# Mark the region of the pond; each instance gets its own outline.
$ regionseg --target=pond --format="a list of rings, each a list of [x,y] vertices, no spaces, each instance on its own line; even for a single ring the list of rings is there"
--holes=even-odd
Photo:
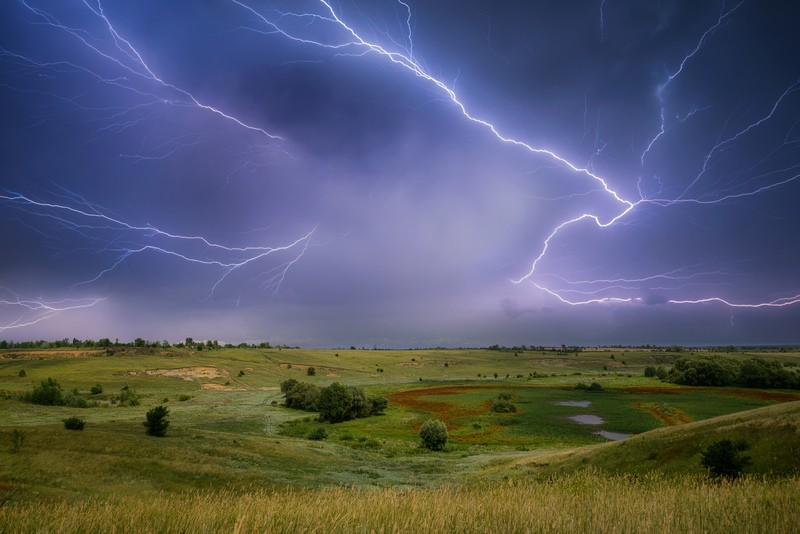
[[[593,425],[599,425],[604,423],[603,419],[597,416],[593,415],[575,415],[568,418],[580,424]]]

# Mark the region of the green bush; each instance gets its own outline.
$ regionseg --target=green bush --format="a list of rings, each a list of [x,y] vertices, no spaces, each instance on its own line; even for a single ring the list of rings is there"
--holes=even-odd
[[[725,479],[732,480],[737,478],[742,473],[743,469],[752,463],[751,457],[743,454],[743,452],[749,449],[749,445],[743,441],[739,441],[735,442],[729,439],[724,439],[712,443],[701,455],[701,465],[707,469],[711,477],[717,479]]]
[[[137,393],[131,388],[126,385],[121,390],[118,399],[120,406],[139,406],[139,397]]]
[[[187,394],[180,394],[178,398],[179,402],[183,402],[187,401],[191,399],[191,396]]]
[[[92,386],[91,385],[90,392],[92,395],[97,395],[102,393],[103,392],[103,388],[100,384],[96,384]]]
[[[26,377],[26,373],[25,369],[21,369],[18,373],[18,376],[21,377]]]
[[[591,384],[587,384],[583,382],[579,383],[575,386],[575,389],[586,391],[590,391],[595,392],[604,390],[601,384],[595,381],[594,380]]]
[[[312,384],[299,382],[292,380],[293,384],[289,384],[290,388],[285,391],[285,403],[286,407],[310,411],[317,411],[320,398],[320,390],[318,386]]]
[[[316,374],[316,369],[313,367],[308,367],[307,370],[307,376],[315,376]]]
[[[170,424],[167,418],[169,413],[168,408],[162,405],[160,405],[153,408],[146,413],[146,420],[143,424],[146,429],[146,434],[159,437],[164,436],[169,425]]]
[[[310,440],[314,440],[318,441],[327,439],[328,435],[327,430],[322,426],[318,426],[308,436]]]
[[[65,429],[72,430],[83,430],[85,425],[85,421],[81,418],[74,416],[70,417],[62,420],[64,424]]]
[[[498,413],[516,413],[517,410],[516,406],[507,400],[500,400],[492,402],[491,411]]]
[[[446,424],[439,420],[429,419],[421,426],[419,433],[421,441],[421,446],[430,450],[438,451],[443,449],[448,439],[448,434]]]
[[[34,389],[24,397],[27,401],[35,404],[46,405],[63,405],[64,401],[63,396],[63,390],[58,382],[51,378],[41,381],[39,386],[34,387]]]
[[[503,392],[499,394],[498,397],[499,400],[508,401],[512,400],[512,396],[510,393],[506,392]]]

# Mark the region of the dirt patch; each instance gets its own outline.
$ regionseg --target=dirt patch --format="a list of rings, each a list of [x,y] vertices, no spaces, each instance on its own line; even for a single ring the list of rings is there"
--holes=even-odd
[[[147,370],[142,373],[133,373],[136,374],[144,374],[148,376],[162,376],[180,378],[180,379],[190,381],[204,379],[208,380],[218,378],[229,378],[229,374],[227,370],[214,367],[184,367],[173,369],[155,369]]]
[[[649,413],[667,426],[672,426],[691,422],[691,418],[680,409],[669,407],[662,404],[654,403],[636,403],[634,406],[638,409],[640,409]]]
[[[0,359],[40,360],[47,359],[61,359],[103,356],[105,355],[105,348],[98,350],[39,350],[11,351],[0,353]]]

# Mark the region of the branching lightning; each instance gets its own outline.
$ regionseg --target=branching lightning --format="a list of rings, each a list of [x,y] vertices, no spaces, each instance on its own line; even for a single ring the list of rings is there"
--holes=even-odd
[[[715,272],[688,273],[681,269],[646,276],[572,281],[560,277],[563,289],[554,289],[543,282],[542,266],[553,251],[552,245],[568,228],[587,223],[604,231],[642,208],[667,209],[682,206],[706,206],[726,203],[772,192],[800,180],[800,163],[762,171],[755,163],[745,180],[730,184],[707,183],[712,165],[779,114],[783,105],[800,94],[800,80],[790,84],[756,120],[749,119],[733,132],[720,134],[719,140],[709,148],[698,172],[687,178],[676,195],[665,192],[659,176],[646,176],[646,166],[670,134],[675,120],[682,125],[711,106],[695,106],[687,112],[669,113],[667,99],[671,87],[703,52],[705,46],[738,12],[746,0],[721,8],[718,15],[655,88],[657,126],[636,153],[639,163],[638,198],[628,198],[617,185],[623,178],[609,179],[596,171],[593,159],[606,148],[598,138],[596,152],[585,164],[576,163],[551,146],[538,146],[503,133],[504,129],[468,107],[452,86],[430,73],[414,43],[414,19],[411,5],[401,0],[393,0],[403,37],[394,39],[388,31],[376,31],[386,38],[371,38],[343,15],[344,11],[331,0],[318,0],[312,11],[282,11],[251,0],[228,0],[229,6],[248,19],[234,29],[321,50],[335,57],[375,56],[434,89],[470,123],[488,132],[497,142],[512,145],[538,158],[543,158],[591,183],[590,192],[598,192],[614,202],[616,209],[610,216],[590,211],[559,221],[545,236],[524,272],[510,281],[517,285],[527,282],[533,287],[567,305],[585,305],[605,303],[634,304],[647,300],[633,292],[656,280],[668,280],[677,284],[698,277],[714,277]],[[95,68],[75,60],[42,58],[0,48],[0,61],[26,72],[44,76],[78,75],[136,98],[136,103],[126,107],[91,106],[81,95],[51,97],[97,115],[105,124],[97,129],[96,136],[131,129],[161,106],[190,109],[218,117],[228,124],[276,143],[285,139],[254,122],[195,96],[196,92],[172,82],[175,78],[155,71],[130,36],[124,34],[107,13],[101,0],[75,0],[90,19],[86,27],[74,28],[28,0],[19,0],[36,24],[62,33],[99,62]],[[303,258],[316,228],[280,246],[227,246],[198,235],[181,235],[154,226],[130,223],[75,195],[64,202],[38,200],[24,194],[8,191],[0,193],[0,203],[55,222],[62,228],[78,234],[91,243],[105,263],[87,279],[77,281],[75,287],[91,286],[110,275],[134,255],[154,254],[212,270],[216,275],[209,289],[209,295],[234,274],[264,260],[282,258],[254,275],[269,289],[277,291],[291,267]],[[50,302],[12,298],[0,302],[2,306],[19,308],[25,312],[0,330],[31,325],[68,310],[93,306],[103,299]],[[214,134],[191,132],[151,145],[146,153],[124,153],[119,156],[139,162],[167,159],[184,149],[208,142]],[[773,308],[800,304],[800,295],[749,303],[714,295],[693,299],[663,299],[664,304],[681,305],[721,304],[731,308]],[[600,41],[606,40],[606,0],[600,0]],[[645,182],[658,180],[658,193],[647,195]],[[695,192],[701,184],[715,187],[704,195]],[[572,293],[593,297],[583,300],[566,297]],[[787,136],[784,146],[800,142]],[[253,164],[245,161],[240,168]]]

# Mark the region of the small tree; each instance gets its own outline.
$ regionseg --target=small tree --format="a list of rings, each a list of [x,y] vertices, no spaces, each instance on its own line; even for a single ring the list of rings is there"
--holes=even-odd
[[[448,433],[445,423],[439,420],[429,419],[421,426],[419,434],[421,439],[421,446],[434,451],[442,450],[446,443],[448,438]]]
[[[316,369],[313,367],[308,367],[307,370],[307,376],[315,376],[316,374]]]
[[[146,413],[146,420],[143,424],[146,428],[146,432],[148,435],[161,437],[165,435],[169,422],[167,418],[169,412],[168,408],[162,405],[160,405],[153,408]]]
[[[707,469],[711,477],[717,479],[723,478],[730,480],[734,480],[740,475],[744,468],[752,463],[751,459],[748,455],[744,455],[743,452],[749,449],[749,445],[743,441],[739,441],[735,442],[729,439],[724,439],[712,443],[701,455],[701,465]]]

